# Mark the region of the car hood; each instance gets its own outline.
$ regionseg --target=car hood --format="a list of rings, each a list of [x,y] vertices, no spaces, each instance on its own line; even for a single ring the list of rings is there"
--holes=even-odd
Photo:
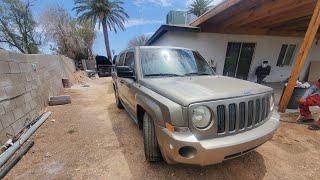
[[[192,103],[206,101],[217,100],[221,99],[238,97],[243,96],[248,96],[272,91],[272,88],[261,85],[251,82],[228,77],[222,76],[193,76],[189,77],[178,77],[146,78],[141,80],[141,84],[146,87],[179,104],[184,106],[188,106]]]

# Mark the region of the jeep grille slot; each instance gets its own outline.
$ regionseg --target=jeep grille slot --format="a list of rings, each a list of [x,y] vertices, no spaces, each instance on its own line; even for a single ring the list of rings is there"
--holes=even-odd
[[[237,101],[237,103],[234,102],[216,106],[217,118],[217,131],[219,135],[227,134],[232,133],[236,133],[258,126],[258,124],[262,124],[267,117],[269,116],[270,112],[270,107],[269,96],[263,96],[261,97],[249,98],[246,100]]]
[[[262,98],[262,118],[260,120],[261,122],[263,118],[264,119],[266,116],[266,102],[265,98]]]
[[[246,106],[245,102],[241,102],[239,106],[239,114],[240,118],[239,127],[240,129],[244,129],[245,125],[246,108]]]
[[[260,117],[261,112],[260,103],[260,99],[257,99],[256,102],[256,114],[255,123],[259,123],[260,121],[260,119],[261,115]]]
[[[229,131],[234,131],[236,127],[236,122],[237,116],[236,118],[237,114],[236,116],[237,111],[236,108],[236,104],[230,104],[229,107]]]
[[[254,100],[253,102],[252,100],[248,102],[248,126],[247,124],[248,127],[252,126],[252,125],[254,118]]]
[[[271,107],[270,102],[270,98],[267,98],[266,109],[266,117],[264,118],[267,118],[269,116],[270,112],[270,105]]]
[[[225,130],[225,106],[223,105],[219,105],[217,108],[217,113],[218,121],[217,119],[218,125],[218,133],[223,133]]]

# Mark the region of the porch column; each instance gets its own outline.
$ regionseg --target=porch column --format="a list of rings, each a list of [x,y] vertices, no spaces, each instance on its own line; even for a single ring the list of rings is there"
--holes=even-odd
[[[285,90],[279,105],[279,111],[284,113],[288,105],[289,101],[292,96],[294,88],[299,77],[302,69],[303,68],[313,42],[317,33],[320,23],[320,0],[317,0],[316,6],[314,10],[313,14],[303,41],[296,59],[295,65],[294,66],[287,86]]]

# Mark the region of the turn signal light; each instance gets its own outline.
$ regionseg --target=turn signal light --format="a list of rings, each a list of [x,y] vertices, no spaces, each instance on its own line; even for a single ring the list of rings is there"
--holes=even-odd
[[[174,126],[169,123],[165,123],[166,129],[168,129],[169,132],[174,132]]]

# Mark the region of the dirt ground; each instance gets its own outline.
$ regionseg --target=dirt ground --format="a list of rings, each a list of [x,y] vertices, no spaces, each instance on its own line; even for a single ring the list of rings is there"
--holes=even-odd
[[[204,167],[185,165],[168,165],[164,162],[158,163],[147,163],[144,158],[142,134],[124,110],[117,110],[110,78],[102,78],[87,82],[91,87],[85,87],[78,85],[66,91],[72,98],[72,104],[47,108],[54,113],[34,135],[35,144],[27,154],[12,170],[5,179],[291,179],[320,179],[320,132],[312,132],[307,130],[307,126],[298,125],[293,123],[283,123],[273,139],[247,155],[215,165]],[[283,116],[282,118],[289,121],[297,117],[293,116]]]

